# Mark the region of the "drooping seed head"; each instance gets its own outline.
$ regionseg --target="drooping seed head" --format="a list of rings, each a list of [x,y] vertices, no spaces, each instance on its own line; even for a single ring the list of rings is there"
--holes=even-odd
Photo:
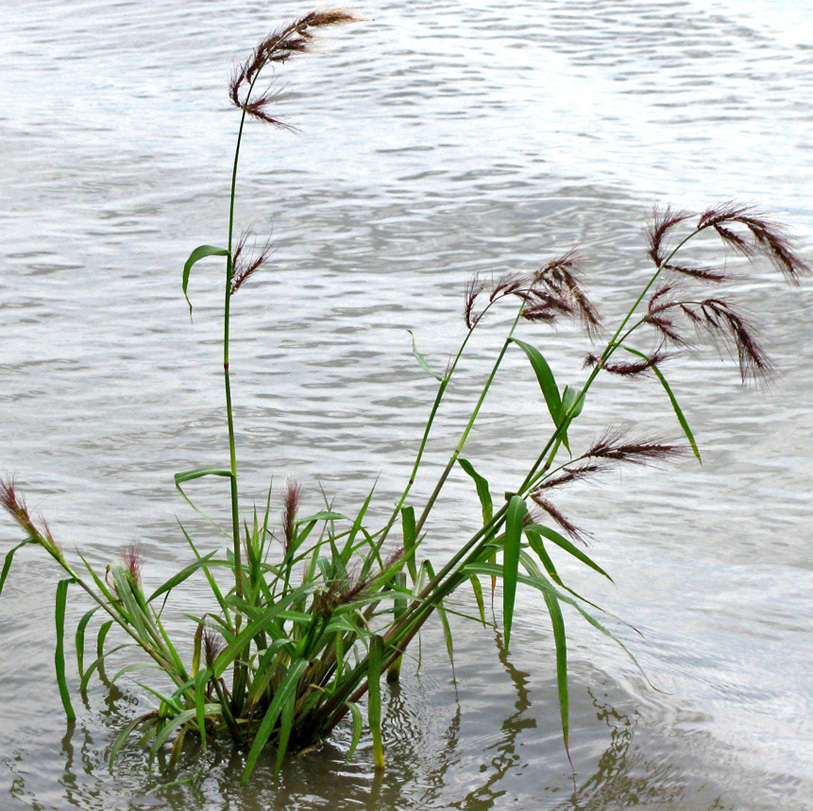
[[[664,209],[656,209],[651,220],[648,231],[648,235],[650,246],[649,254],[656,267],[662,267],[667,257],[666,244],[670,232],[674,227],[691,218],[692,214],[682,211],[677,211],[668,206]]]
[[[536,488],[530,495],[535,504],[539,507],[551,518],[559,525],[564,532],[572,538],[582,543],[586,543],[586,533],[573,523],[560,509],[544,496],[542,492],[543,488]],[[531,515],[531,520],[535,523],[539,522]]]
[[[537,485],[535,489],[539,491],[551,489],[566,485],[576,481],[584,480],[601,474],[610,469],[611,465],[602,463],[588,462],[583,462],[580,464],[566,467],[558,474],[546,479]]]
[[[585,459],[601,459],[619,463],[626,463],[638,465],[647,465],[685,454],[685,448],[655,439],[629,440],[627,430],[622,428],[611,428],[606,431],[593,445],[589,450],[582,455]]]
[[[230,289],[231,296],[258,270],[266,263],[272,251],[273,244],[269,239],[260,250],[255,249],[254,254],[249,258],[245,258],[244,251],[249,234],[245,231],[241,236],[233,253],[232,262],[232,275]]]
[[[554,297],[566,302],[570,309],[570,313],[578,317],[588,335],[595,335],[600,330],[601,320],[597,309],[587,295],[580,279],[581,271],[578,266],[573,252],[569,252],[562,257],[552,260],[537,271],[535,278],[536,282],[542,284]]]
[[[724,242],[736,251],[749,258],[759,255],[764,256],[778,268],[791,283],[798,284],[801,277],[810,275],[813,271],[795,252],[792,244],[782,226],[772,221],[753,207],[738,205],[731,202],[707,210],[700,217],[697,224],[698,230],[713,229]],[[745,233],[736,231],[737,226]]]
[[[291,129],[293,128],[269,113],[267,108],[279,99],[279,92],[268,90],[256,98],[252,98],[252,91],[261,71],[269,63],[283,63],[295,54],[308,52],[312,49],[315,31],[330,26],[360,21],[364,19],[351,11],[343,9],[326,9],[309,13],[272,33],[258,44],[249,58],[236,68],[231,80],[229,94],[234,105],[256,119],[280,128]]]

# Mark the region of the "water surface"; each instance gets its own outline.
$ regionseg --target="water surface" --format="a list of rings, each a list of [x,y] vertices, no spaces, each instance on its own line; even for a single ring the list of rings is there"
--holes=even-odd
[[[791,224],[804,254],[813,256],[813,56],[810,13],[797,2],[432,1],[361,4],[370,21],[331,34],[322,54],[286,65],[280,80],[291,94],[280,110],[301,134],[250,127],[244,154],[238,220],[276,242],[273,270],[239,291],[232,362],[246,507],[274,480],[296,475],[317,507],[319,483],[350,509],[377,477],[382,515],[406,477],[434,385],[413,362],[408,327],[431,362],[441,368],[463,334],[460,295],[470,274],[529,270],[576,245],[584,258],[591,289],[611,323],[647,273],[644,222],[656,203],[701,208],[731,199],[758,204]],[[703,449],[704,466],[686,460],[666,470],[629,471],[567,495],[561,502],[594,536],[591,552],[617,579],[614,587],[573,572],[579,587],[633,623],[645,636],[621,628],[658,693],[612,643],[571,621],[573,776],[560,742],[549,631],[532,596],[525,594],[510,657],[503,656],[494,631],[460,624],[454,686],[436,628],[424,636],[421,667],[410,661],[401,687],[387,695],[388,771],[375,775],[369,742],[345,765],[346,733],[287,766],[278,785],[261,769],[248,791],[235,781],[240,756],[211,755],[172,787],[133,750],[111,776],[104,761],[119,725],[148,700],[131,680],[112,693],[97,685],[67,735],[52,674],[52,567],[39,555],[20,556],[0,602],[0,807],[12,809],[508,808],[799,811],[813,804],[810,493],[813,471],[811,288],[784,289],[773,270],[760,266],[738,285],[740,299],[757,315],[780,372],[770,389],[741,389],[732,367],[712,351],[687,358],[669,374]],[[131,540],[142,541],[148,583],[158,583],[187,558],[175,516],[199,533],[204,549],[219,543],[174,494],[172,473],[225,459],[218,353],[219,274],[201,265],[190,288],[197,308],[191,326],[180,290],[180,267],[192,246],[223,240],[230,156],[237,119],[225,93],[231,68],[274,23],[306,10],[296,3],[57,2],[3,3],[0,60],[0,278],[2,463],[63,543],[103,565]],[[544,409],[522,357],[513,357],[466,451],[499,492],[511,488],[545,428]],[[580,441],[587,443],[609,423],[637,420],[645,432],[676,433],[669,406],[655,383],[604,386],[585,411]],[[500,331],[481,335],[441,423],[420,492],[444,462]],[[469,485],[455,479],[426,544],[442,559],[478,520]],[[526,333],[544,349],[561,383],[579,383],[585,343],[571,328]],[[201,502],[223,512],[217,487],[203,485]],[[194,590],[175,606],[179,617],[196,604]],[[4,546],[17,537],[4,523]]]

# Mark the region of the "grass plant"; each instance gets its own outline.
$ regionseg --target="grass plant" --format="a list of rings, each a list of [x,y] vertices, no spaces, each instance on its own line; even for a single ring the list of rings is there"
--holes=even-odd
[[[574,482],[599,475],[621,464],[648,465],[684,453],[701,453],[663,369],[704,335],[735,356],[743,381],[770,373],[771,363],[748,320],[723,291],[730,272],[686,259],[688,244],[711,237],[747,259],[768,259],[792,284],[811,271],[794,251],[781,228],[754,209],[727,203],[695,215],[668,209],[656,213],[649,227],[650,270],[615,329],[605,331],[572,253],[546,262],[533,272],[471,281],[464,294],[465,335],[443,375],[434,372],[412,343],[417,361],[438,383],[407,484],[380,528],[368,525],[373,490],[355,513],[338,512],[327,500],[323,510],[301,515],[301,486],[290,480],[284,488],[282,520],[272,517],[270,490],[263,509],[241,516],[238,505],[240,480],[229,369],[232,297],[268,262],[268,249],[249,256],[247,235],[236,237],[235,202],[243,131],[250,118],[277,128],[289,126],[274,114],[275,90],[262,90],[269,69],[311,49],[314,35],[322,29],[359,20],[351,11],[333,9],[309,13],[265,38],[233,75],[229,95],[240,116],[231,175],[228,229],[223,242],[193,249],[182,271],[182,291],[188,302],[191,273],[202,260],[218,257],[224,261],[223,372],[228,462],[175,474],[175,485],[186,500],[198,510],[187,490],[198,479],[214,476],[227,480],[230,509],[230,543],[224,551],[201,554],[198,542],[182,527],[183,541],[190,551],[189,563],[149,594],[142,585],[140,551],[131,545],[107,571],[96,570],[79,551],[67,555],[44,522],[31,515],[11,478],[0,483],[0,501],[23,531],[24,540],[6,553],[0,577],[0,592],[20,548],[33,545],[49,553],[62,573],[56,587],[56,679],[67,717],[75,717],[65,670],[65,611],[69,592],[80,588],[91,605],[73,633],[82,693],[110,656],[129,645],[157,666],[168,688],[142,682],[155,707],[132,719],[112,746],[111,763],[131,736],[176,762],[187,742],[231,739],[245,749],[244,781],[270,751],[279,770],[286,755],[314,746],[348,716],[352,726],[350,758],[368,724],[377,768],[384,766],[381,714],[381,680],[398,678],[401,658],[428,618],[438,615],[451,651],[450,596],[463,587],[471,587],[484,625],[487,590],[502,580],[502,626],[505,648],[509,649],[518,587],[535,589],[548,614],[555,651],[561,724],[566,748],[569,740],[566,608],[574,610],[596,629],[610,636],[602,610],[566,585],[555,562],[569,556],[604,578],[610,575],[586,553],[580,528],[556,506],[556,492]],[[549,424],[530,467],[517,472],[515,490],[497,497],[463,450],[509,351],[524,354],[539,386]],[[437,415],[456,376],[472,335],[497,307],[512,307],[513,316],[464,426],[426,502],[414,503],[412,493]],[[573,429],[599,375],[658,379],[686,444],[651,437],[635,438],[611,426],[583,448]],[[429,518],[451,474],[467,475],[477,496],[478,529],[442,565],[424,556]],[[577,319],[590,341],[582,386],[560,388],[538,340],[520,333],[544,328],[562,319]],[[163,618],[168,597],[180,587],[194,588],[201,607],[181,639],[171,637]],[[95,638],[90,658],[86,652],[92,627]]]

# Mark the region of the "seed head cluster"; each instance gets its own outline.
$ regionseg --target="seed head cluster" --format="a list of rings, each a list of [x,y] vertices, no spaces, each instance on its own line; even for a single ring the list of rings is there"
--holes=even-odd
[[[515,296],[523,301],[522,317],[527,320],[553,324],[561,316],[579,319],[589,335],[595,333],[600,325],[600,319],[597,311],[587,295],[579,278],[580,274],[572,253],[549,262],[533,274],[527,275],[508,274],[501,277],[488,288],[477,275],[467,285],[464,306],[464,316],[468,329],[473,329],[488,309],[497,301],[507,296]],[[488,300],[478,312],[476,305],[480,296]]]
[[[294,129],[270,113],[268,108],[280,98],[280,91],[271,88],[256,96],[252,93],[261,72],[268,63],[284,63],[294,54],[309,52],[314,44],[314,31],[325,27],[359,21],[363,18],[350,11],[342,9],[326,9],[309,13],[271,34],[259,43],[249,58],[237,67],[231,80],[229,92],[232,103],[247,114],[260,121],[285,129]]]

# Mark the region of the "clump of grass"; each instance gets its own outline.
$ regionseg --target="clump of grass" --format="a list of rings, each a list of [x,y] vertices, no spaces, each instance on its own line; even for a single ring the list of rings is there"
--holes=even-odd
[[[0,503],[23,530],[24,540],[6,554],[0,581],[0,592],[19,548],[34,544],[49,553],[64,573],[56,588],[56,677],[67,717],[74,717],[65,671],[64,620],[69,587],[80,587],[92,603],[74,632],[81,692],[109,656],[129,643],[151,660],[173,687],[142,686],[155,698],[157,707],[131,720],[111,749],[111,763],[130,736],[137,732],[154,756],[168,747],[172,764],[192,737],[204,744],[225,735],[247,749],[243,780],[248,779],[263,753],[273,750],[278,771],[286,754],[318,744],[349,714],[353,729],[349,758],[361,739],[366,719],[371,732],[376,766],[383,767],[380,680],[398,678],[402,656],[429,617],[438,615],[452,651],[447,599],[463,586],[471,586],[485,624],[484,584],[502,579],[502,618],[505,649],[509,647],[519,585],[538,591],[552,626],[564,744],[569,740],[567,645],[563,605],[576,610],[590,625],[611,636],[597,608],[566,585],[554,560],[567,554],[602,577],[610,577],[583,549],[584,531],[555,504],[556,493],[573,482],[600,475],[620,464],[650,465],[690,450],[700,460],[699,448],[662,368],[705,336],[733,354],[744,381],[770,374],[771,363],[752,325],[724,292],[729,272],[684,261],[684,246],[706,234],[748,259],[768,259],[793,284],[811,271],[797,255],[780,227],[754,209],[727,203],[696,215],[667,209],[655,214],[649,229],[649,255],[654,265],[628,310],[600,349],[588,352],[583,385],[561,389],[541,349],[518,336],[522,325],[539,330],[566,318],[579,322],[594,343],[603,332],[600,314],[588,295],[575,255],[569,252],[524,275],[505,275],[489,283],[475,277],[464,291],[463,314],[467,330],[444,374],[435,374],[412,343],[416,360],[439,382],[408,481],[384,525],[376,529],[366,520],[374,493],[350,516],[331,507],[302,516],[302,487],[288,480],[278,525],[271,514],[269,490],[265,509],[242,517],[237,506],[239,478],[229,371],[231,299],[269,259],[268,245],[248,256],[248,233],[235,239],[235,194],[243,131],[248,117],[275,127],[289,127],[274,114],[275,90],[258,90],[265,69],[309,51],[318,30],[359,20],[351,11],[331,9],[308,14],[264,39],[233,75],[229,96],[241,114],[232,169],[228,232],[222,245],[203,245],[192,251],[182,271],[182,291],[188,302],[191,270],[209,256],[224,258],[223,364],[228,466],[198,468],[175,475],[177,490],[197,509],[184,487],[198,479],[213,476],[227,480],[231,512],[230,546],[223,553],[200,554],[197,542],[182,529],[192,560],[150,594],[143,589],[141,550],[131,545],[106,572],[97,572],[80,553],[71,563],[44,522],[33,518],[11,479],[0,482]],[[508,352],[517,349],[527,357],[540,389],[550,425],[540,438],[536,460],[517,475],[516,489],[496,501],[488,483],[462,451]],[[495,307],[513,307],[514,315],[461,434],[427,500],[418,506],[410,498],[435,420],[471,338]],[[596,379],[602,374],[629,377],[652,375],[660,382],[688,445],[684,447],[660,438],[636,438],[611,427],[581,451],[573,429]],[[482,524],[442,567],[423,557],[426,522],[453,471],[459,468],[472,480]],[[167,598],[196,574],[204,579],[196,587],[201,610],[190,621],[191,657],[167,631],[161,618]],[[90,625],[96,630],[95,659],[87,664],[85,639]],[[110,647],[108,638],[114,626],[125,640]]]

